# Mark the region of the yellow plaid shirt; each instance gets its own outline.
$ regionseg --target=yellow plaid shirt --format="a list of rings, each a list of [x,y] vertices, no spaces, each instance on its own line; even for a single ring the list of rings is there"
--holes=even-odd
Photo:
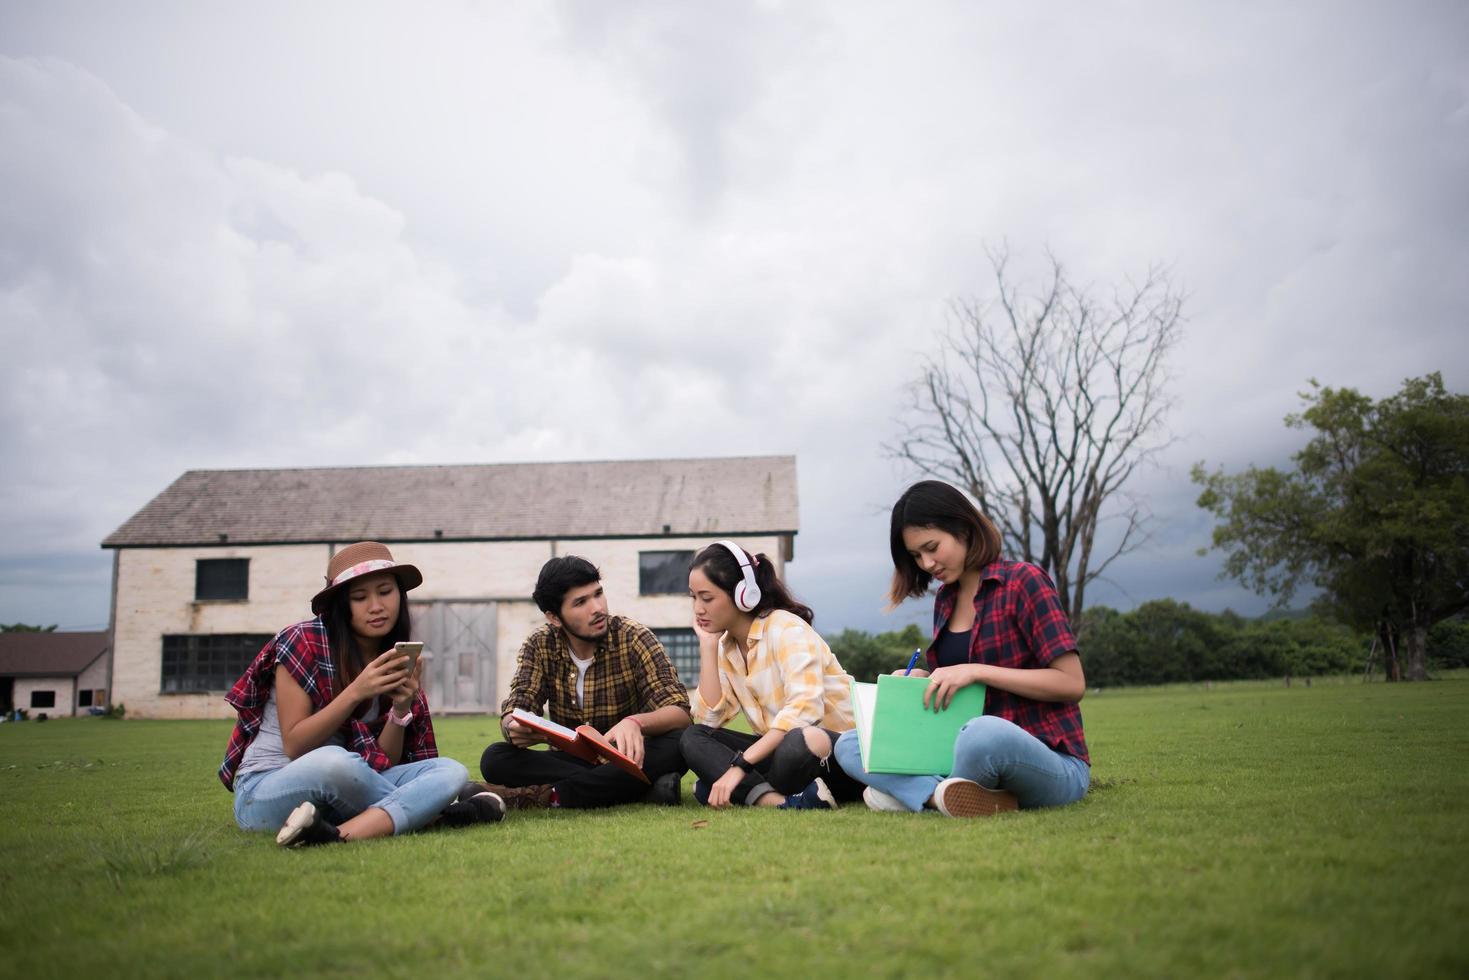
[[[570,729],[586,723],[603,733],[629,715],[652,711],[673,704],[689,710],[688,696],[661,643],[649,628],[623,616],[610,616],[608,632],[599,643],[584,682],[585,703],[577,701],[577,668],[572,660],[569,643],[563,631],[547,624],[532,633],[521,646],[509,695],[501,707],[502,717],[519,708],[547,716],[553,721]]]
[[[788,611],[776,610],[753,621],[747,643],[748,653],[743,656],[728,632],[721,637],[718,664],[721,697],[716,705],[707,704],[696,689],[690,692],[694,722],[720,728],[742,710],[755,734],[762,735],[772,729],[787,731],[806,724],[840,732],[854,728],[850,694],[850,679],[826,643],[808,623]]]

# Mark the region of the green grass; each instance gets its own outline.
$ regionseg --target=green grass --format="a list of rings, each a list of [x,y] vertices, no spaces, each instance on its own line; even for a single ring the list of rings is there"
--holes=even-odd
[[[1100,692],[1083,703],[1095,765],[1093,793],[1076,806],[969,822],[845,809],[835,814],[630,807],[606,813],[516,813],[504,824],[298,852],[277,851],[270,836],[238,832],[215,771],[229,728],[225,723],[70,720],[0,726],[0,976],[380,975],[410,977],[548,975],[1014,975],[1465,976],[1469,951],[1458,930],[1469,914],[1469,677],[1421,685],[1260,683]],[[440,750],[474,767],[495,722],[482,717],[439,720]]]

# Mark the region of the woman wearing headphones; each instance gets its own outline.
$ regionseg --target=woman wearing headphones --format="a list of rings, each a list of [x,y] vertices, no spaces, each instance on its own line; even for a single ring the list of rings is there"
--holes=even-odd
[[[840,800],[858,800],[864,787],[842,771],[830,754],[839,733],[853,728],[849,677],[811,623],[813,612],[790,595],[765,554],[750,555],[732,541],[719,541],[697,553],[688,575],[695,627],[700,643],[700,680],[691,697],[694,724],[685,730],[680,744],[685,760],[698,776],[694,797],[711,806],[757,805],[796,809],[831,809]],[[742,710],[754,734],[730,731],[722,727]]]

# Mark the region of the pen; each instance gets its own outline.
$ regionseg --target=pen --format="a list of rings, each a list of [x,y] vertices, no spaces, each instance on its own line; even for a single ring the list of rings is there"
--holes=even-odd
[[[915,651],[910,659],[904,672],[904,676],[909,675],[916,664],[918,659],[922,652],[921,648],[915,648]]]

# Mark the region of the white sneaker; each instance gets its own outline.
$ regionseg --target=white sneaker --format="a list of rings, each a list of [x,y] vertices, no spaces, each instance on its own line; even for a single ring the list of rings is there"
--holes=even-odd
[[[870,786],[863,790],[863,799],[870,810],[882,812],[896,812],[905,813],[912,812],[897,798],[879,789]]]
[[[276,843],[283,847],[299,847],[341,842],[341,838],[337,827],[326,820],[312,803],[308,801],[298,805],[288,816],[276,837]]]

